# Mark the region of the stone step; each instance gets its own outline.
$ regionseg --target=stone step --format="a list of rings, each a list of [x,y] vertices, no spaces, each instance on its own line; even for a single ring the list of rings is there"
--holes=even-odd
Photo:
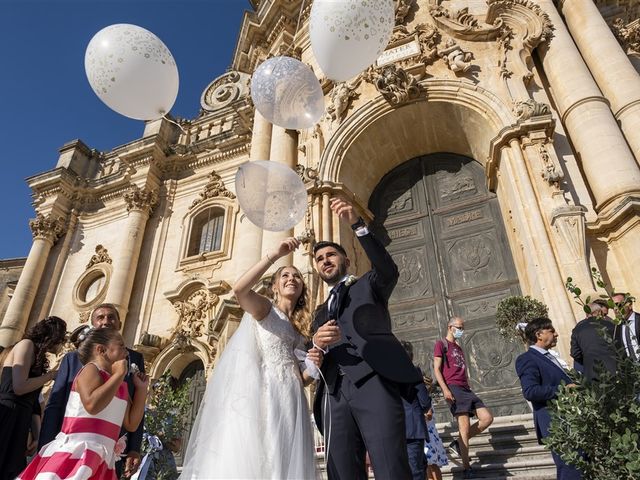
[[[543,446],[538,444],[531,414],[497,417],[488,430],[470,440],[470,459],[477,478],[485,480],[499,480],[515,478],[522,480],[550,480],[556,478],[556,470],[551,455]],[[439,434],[445,446],[458,436],[456,422],[443,422],[436,424]],[[462,479],[462,468],[460,459],[449,456],[449,465],[442,468],[443,479]],[[318,465],[324,467],[324,459],[322,453],[318,457]],[[325,479],[327,472],[322,472]]]

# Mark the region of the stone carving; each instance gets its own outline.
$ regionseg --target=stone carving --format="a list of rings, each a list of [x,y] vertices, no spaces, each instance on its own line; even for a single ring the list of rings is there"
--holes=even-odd
[[[219,77],[209,84],[202,95],[201,102],[202,108],[207,111],[214,111],[226,107],[235,101],[244,96],[248,95],[250,78],[248,74],[235,71],[231,71]]]
[[[494,25],[498,25],[502,26],[506,20],[500,16],[504,13],[508,14],[509,18],[518,18],[527,23],[528,27],[525,33],[525,43],[528,48],[533,49],[541,43],[550,40],[553,35],[553,25],[549,17],[540,6],[531,0],[486,0],[489,7],[487,17],[487,21],[493,21]],[[526,15],[514,15],[514,10],[517,10]]]
[[[297,164],[295,168],[296,172],[303,182],[311,182],[317,180],[319,177],[318,171],[315,169],[309,167],[305,167],[305,166],[301,164]]]
[[[151,190],[147,188],[140,189],[137,185],[132,184],[129,190],[125,193],[123,197],[126,203],[128,212],[135,211],[140,211],[148,213],[154,208],[158,201],[158,197],[157,190]]]
[[[491,23],[498,28],[496,38],[501,49],[502,57],[499,62],[500,73],[503,78],[510,78],[516,71],[519,77],[527,86],[533,77],[531,52],[543,42],[547,41],[553,36],[553,26],[549,17],[540,7],[530,0],[488,0],[489,7],[486,18],[486,23]]]
[[[356,90],[362,79],[358,79],[357,81],[349,83],[350,82],[342,82],[335,85],[330,96],[330,102],[327,108],[326,118],[331,121],[339,124],[344,118],[354,99],[358,98],[359,94]]]
[[[84,312],[80,312],[78,316],[80,325],[88,322],[90,318],[91,311],[82,311]]]
[[[411,190],[407,190],[401,194],[398,198],[394,199],[388,209],[388,215],[392,215],[411,210],[413,209],[413,200]],[[389,192],[392,193],[400,193],[396,191],[397,192]]]
[[[414,251],[402,253],[399,259],[398,270],[399,268],[399,275],[398,284],[405,288],[412,287],[423,279],[424,275],[424,270],[421,263],[419,253]]]
[[[96,252],[91,258],[87,265],[86,270],[97,264],[106,263],[111,264],[112,260],[108,254],[108,250],[100,244],[96,246],[95,251]]]
[[[443,58],[450,69],[457,74],[467,72],[471,66],[470,62],[473,58],[473,53],[464,51],[451,37],[445,44],[445,48],[441,49],[438,53]]]
[[[376,88],[389,103],[396,106],[403,104],[419,96],[420,94],[420,88],[415,77],[395,65],[391,64],[385,66],[380,69],[371,69],[365,73],[365,80],[374,84]]]
[[[214,170],[208,176],[209,180],[203,189],[203,191],[199,194],[200,198],[194,200],[190,208],[192,209],[204,201],[209,199],[221,197],[231,199],[235,199],[236,197],[233,193],[228,190],[221,178]]]
[[[625,25],[623,18],[616,18],[612,24],[611,29],[626,53],[631,54],[640,54],[640,19],[637,19],[630,23]]]
[[[492,250],[483,238],[474,238],[462,242],[459,246],[458,252],[459,254],[459,259],[463,265],[463,270],[466,272],[471,272],[477,276],[489,263],[493,254]]]
[[[519,121],[525,121],[537,116],[550,115],[551,111],[550,107],[546,103],[538,102],[532,99],[524,101],[519,101],[514,104],[513,110]]]
[[[173,329],[173,342],[186,350],[192,341],[206,334],[210,317],[213,309],[219,303],[219,297],[205,289],[201,288],[190,295],[183,301],[177,300],[172,302],[179,318],[177,326]]]
[[[468,192],[476,192],[477,190],[473,177],[461,171],[455,173],[452,175],[446,175],[439,179],[440,181],[438,185],[440,197],[443,201],[448,201],[457,200],[464,194]]]
[[[496,335],[492,328],[478,332],[474,332],[469,340],[466,344],[469,358],[473,358],[473,363],[478,370],[476,374],[472,376],[475,381],[484,388],[490,388],[499,385],[505,387],[517,384],[517,378],[513,364],[517,355],[516,344],[512,342],[506,342],[502,340],[496,341]]]
[[[431,64],[438,56],[437,46],[441,40],[441,36],[437,28],[430,24],[423,23],[418,25],[414,28],[422,49],[421,61],[426,65]]]
[[[457,11],[451,12],[443,6],[438,5],[430,7],[430,13],[435,18],[445,18],[456,23],[461,26],[467,29],[475,29],[479,28],[479,24],[476,18],[468,12],[468,6]]]
[[[546,143],[540,143],[538,148],[543,167],[541,174],[542,176],[549,184],[555,186],[558,190],[560,187],[560,183],[564,177],[564,174],[557,160],[555,155],[550,154],[546,147]]]
[[[397,26],[398,25],[403,24],[415,0],[396,0],[395,22]]]
[[[31,219],[29,222],[29,226],[32,232],[33,239],[44,239],[54,242],[65,233],[66,229],[63,218],[61,217],[55,217],[50,214],[46,216],[38,213],[35,219]]]

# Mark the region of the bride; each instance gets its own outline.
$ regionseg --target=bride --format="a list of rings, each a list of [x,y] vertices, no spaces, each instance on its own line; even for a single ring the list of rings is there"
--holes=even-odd
[[[310,415],[303,387],[313,381],[322,360],[321,352],[314,348],[305,353],[304,344],[311,338],[308,290],[298,269],[292,266],[280,267],[272,277],[273,303],[251,289],[274,262],[297,248],[300,242],[294,238],[288,238],[280,243],[278,249],[268,254],[236,281],[234,293],[245,314],[237,330],[233,335],[212,373],[189,440],[181,479],[316,479],[314,445]]]

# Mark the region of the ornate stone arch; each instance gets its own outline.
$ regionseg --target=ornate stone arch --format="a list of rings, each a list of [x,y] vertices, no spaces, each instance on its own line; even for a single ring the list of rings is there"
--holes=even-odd
[[[163,349],[156,357],[149,371],[150,377],[157,380],[160,376],[169,369],[174,377],[179,378],[183,370],[195,360],[200,360],[205,366],[206,371],[211,363],[210,356],[216,354],[209,345],[199,340],[194,340],[191,344],[193,348],[187,351],[172,343]]]
[[[489,91],[465,81],[436,79],[423,80],[420,85],[427,94],[398,108],[390,104],[381,96],[367,103],[341,124],[329,141],[320,161],[319,176],[322,180],[337,183],[346,177],[361,178],[357,185],[350,185],[354,193],[365,200],[383,175],[408,159],[442,150],[474,158],[484,165],[490,154],[492,143],[502,130],[513,126],[517,121],[511,109],[494,94]],[[413,134],[410,142],[388,142],[393,138],[407,138]],[[393,143],[402,144],[400,149],[389,150]]]

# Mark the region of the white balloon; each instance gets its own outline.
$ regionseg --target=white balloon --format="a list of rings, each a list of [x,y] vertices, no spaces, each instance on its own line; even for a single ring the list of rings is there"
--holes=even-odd
[[[89,42],[85,55],[85,70],[92,89],[105,104],[122,115],[139,120],[156,120],[169,112],[177,97],[179,81],[177,66],[171,53],[161,40],[151,32],[138,26],[129,24],[115,24],[100,30]]]
[[[395,24],[395,8],[393,0],[314,0],[310,17],[310,36],[313,52],[322,70],[327,77],[338,82],[349,80],[374,63],[387,46]]]
[[[290,57],[278,56],[264,61],[253,73],[251,84],[251,95],[255,106],[258,110],[269,122],[287,129],[299,130],[309,128],[316,124],[324,113],[324,96],[319,81],[311,69],[303,63]]]
[[[250,221],[262,229],[272,231],[283,231],[291,229],[303,219],[307,206],[307,193],[304,184],[295,171],[285,165],[272,161],[251,161],[240,166],[237,172],[235,181],[236,193],[240,206]]]

